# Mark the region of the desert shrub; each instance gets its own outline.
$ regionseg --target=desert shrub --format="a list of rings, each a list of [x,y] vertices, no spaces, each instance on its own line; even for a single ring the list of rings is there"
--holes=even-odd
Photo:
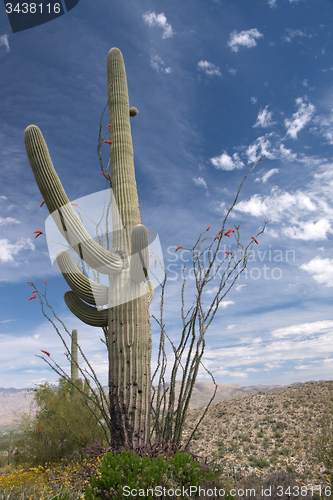
[[[125,496],[129,496],[131,491],[136,490],[136,495],[140,495],[139,490],[146,496],[153,498],[153,491],[158,497],[163,491],[163,487],[174,499],[174,491],[178,488],[188,488],[195,486],[202,488],[204,484],[209,484],[209,488],[218,487],[219,481],[216,472],[206,470],[197,463],[189,453],[177,451],[173,457],[166,457],[160,456],[156,457],[142,456],[131,451],[123,450],[118,454],[112,451],[105,454],[99,461],[98,473],[91,476],[91,483],[85,488],[85,500],[94,500],[121,499]],[[228,496],[224,498],[233,499]],[[169,498],[164,496],[161,498]]]
[[[58,462],[62,459],[83,459],[82,449],[96,440],[105,441],[105,435],[99,423],[103,417],[92,403],[87,401],[82,394],[64,379],[60,379],[58,387],[46,383],[33,390],[35,392],[34,400],[39,410],[34,417],[24,414],[20,418],[19,428],[22,436],[16,444],[17,450],[13,458],[16,464],[27,462],[33,465],[41,465],[52,462]],[[96,418],[89,410],[90,405],[95,410]]]

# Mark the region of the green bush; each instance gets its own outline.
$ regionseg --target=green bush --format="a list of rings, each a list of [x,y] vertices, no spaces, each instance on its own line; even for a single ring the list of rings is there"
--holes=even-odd
[[[188,489],[191,485],[203,488],[206,481],[215,481],[214,483],[218,488],[219,480],[216,473],[204,470],[193,458],[189,453],[179,451],[172,457],[167,459],[162,456],[156,457],[141,456],[131,451],[122,450],[119,454],[111,451],[105,454],[100,461],[97,474],[91,475],[91,484],[85,488],[85,500],[93,500],[122,499],[126,497],[132,497],[131,491],[134,496],[144,496],[150,498],[158,497],[164,491],[180,489],[181,495],[177,498],[182,498],[183,488]],[[234,497],[227,497],[232,500]]]
[[[52,386],[46,383],[33,390],[35,392],[34,399],[38,409],[38,413],[32,417],[26,414],[20,417],[21,421],[19,427],[22,437],[15,445],[17,450],[13,458],[15,464],[27,462],[33,465],[43,465],[50,462],[59,462],[63,459],[83,459],[82,449],[97,440],[105,441],[105,435],[97,420],[103,419],[101,413],[94,407],[92,402],[87,402],[80,392],[64,379],[59,379],[59,386]],[[89,410],[90,405],[94,409],[97,419]],[[91,395],[89,387],[85,391]],[[82,389],[82,382],[78,381]]]

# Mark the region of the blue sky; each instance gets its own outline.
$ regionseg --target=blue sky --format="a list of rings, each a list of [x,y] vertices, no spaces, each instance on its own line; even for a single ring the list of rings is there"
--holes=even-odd
[[[332,313],[333,259],[332,253],[333,123],[332,1],[318,0],[207,0],[177,1],[121,0],[90,2],[83,0],[69,13],[40,27],[12,34],[4,7],[0,11],[0,304],[0,387],[26,388],[45,381],[54,383],[59,377],[37,356],[42,349],[50,352],[53,359],[70,372],[63,346],[52,325],[43,316],[38,301],[29,299],[32,290],[26,281],[32,281],[44,293],[46,279],[48,300],[69,330],[77,327],[80,344],[102,381],[107,386],[107,354],[100,338],[103,330],[85,325],[73,316],[62,299],[68,286],[61,274],[52,268],[45,234],[35,240],[34,230],[45,231],[47,212],[26,155],[23,137],[25,128],[32,123],[41,128],[55,168],[71,202],[105,188],[96,151],[100,117],[106,102],[106,58],[111,47],[118,47],[124,55],[131,106],[136,106],[140,113],[131,119],[135,168],[142,222],[158,232],[169,280],[166,291],[165,320],[167,334],[177,343],[181,333],[180,296],[182,281],[179,267],[189,255],[174,248],[193,246],[199,234],[211,226],[209,235],[216,235],[246,173],[261,156],[265,157],[248,178],[225,228],[240,225],[240,241],[246,246],[270,219],[253,252],[247,267],[223,301],[207,333],[204,363],[218,382],[226,384],[285,384],[315,380],[330,380],[333,367],[333,317]],[[153,368],[156,364],[159,329],[152,318]],[[188,277],[188,309],[194,299],[194,281]],[[159,292],[158,288],[149,312],[159,314]],[[235,238],[224,238],[227,250],[235,249]],[[205,297],[206,305],[214,295],[214,282]],[[197,380],[211,380],[202,369]],[[107,164],[107,145],[103,157]]]

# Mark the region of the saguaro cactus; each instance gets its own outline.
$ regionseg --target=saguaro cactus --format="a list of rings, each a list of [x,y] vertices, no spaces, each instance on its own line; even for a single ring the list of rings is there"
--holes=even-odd
[[[141,222],[134,168],[130,118],[137,113],[136,108],[130,108],[124,62],[120,49],[114,48],[109,51],[107,61],[109,120],[110,154],[112,189],[113,250],[103,248],[90,237],[70,203],[52,164],[47,147],[41,132],[37,126],[31,124],[25,131],[25,142],[28,158],[37,183],[46,205],[59,229],[73,249],[89,266],[100,273],[109,275],[109,286],[102,285],[91,280],[80,271],[67,251],[63,250],[56,255],[60,270],[72,290],[65,293],[64,300],[71,311],[83,322],[96,327],[102,327],[106,333],[109,361],[109,399],[111,442],[114,448],[125,446],[135,447],[148,442],[150,430],[150,412],[151,382],[150,368],[151,358],[151,333],[148,307],[154,293],[154,284],[148,280],[148,232]],[[99,307],[107,304],[107,310]]]
[[[78,368],[78,347],[77,342],[78,338],[77,329],[73,329],[72,331],[71,348],[71,379],[74,383],[79,377]]]

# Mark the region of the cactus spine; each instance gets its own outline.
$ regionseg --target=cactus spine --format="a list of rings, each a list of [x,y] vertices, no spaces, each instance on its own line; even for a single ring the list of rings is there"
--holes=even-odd
[[[71,290],[65,293],[64,300],[73,314],[88,325],[106,328],[109,363],[109,402],[111,441],[112,446],[117,449],[124,446],[135,447],[148,442],[150,433],[151,341],[149,307],[154,291],[154,282],[147,281],[148,271],[148,234],[146,228],[140,224],[140,213],[134,169],[130,117],[137,114],[136,108],[129,108],[127,84],[124,62],[120,49],[114,48],[109,51],[107,59],[109,122],[109,133],[112,144],[110,156],[112,188],[118,210],[112,210],[113,240],[112,251],[103,248],[91,238],[73,209],[52,164],[46,144],[39,128],[31,124],[25,131],[25,140],[27,155],[37,183],[46,205],[61,232],[78,255],[91,267],[101,273],[109,275],[109,287],[96,283],[83,274],[75,264],[69,253],[64,250],[58,252],[57,259],[59,267]],[[136,293],[134,299],[129,291],[128,282]],[[109,308],[99,310],[96,306],[107,304]]]

